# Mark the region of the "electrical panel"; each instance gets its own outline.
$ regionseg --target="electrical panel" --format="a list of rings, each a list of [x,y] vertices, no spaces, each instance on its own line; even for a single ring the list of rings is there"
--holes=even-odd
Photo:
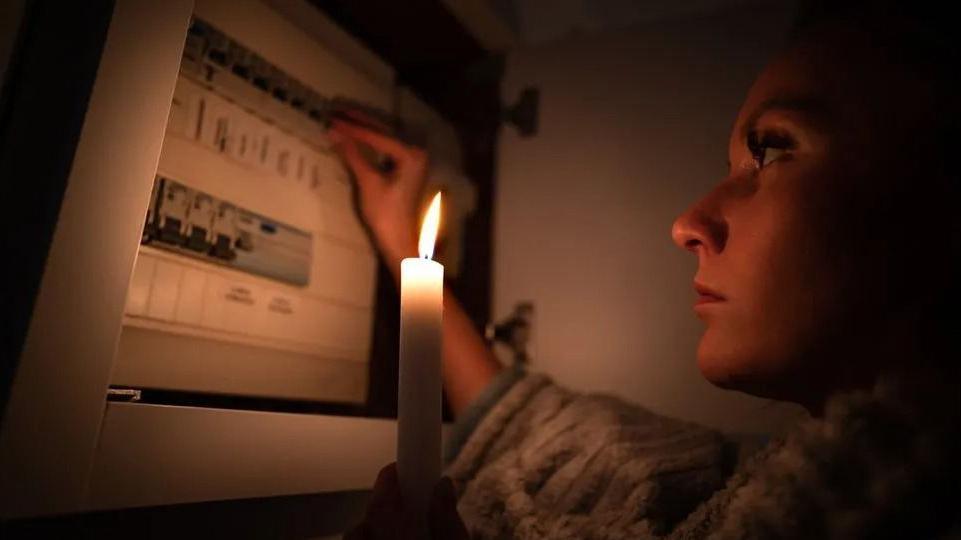
[[[377,259],[354,208],[352,188],[342,163],[330,150],[326,135],[326,103],[333,97],[307,85],[207,22],[194,18],[187,37],[137,261],[130,286],[112,385],[188,392],[318,401],[362,402],[365,398]]]
[[[143,242],[180,254],[223,265],[300,286],[308,286],[312,247],[312,234],[306,232],[218,199],[201,191],[192,189],[171,179],[158,176],[155,182],[143,236]]]

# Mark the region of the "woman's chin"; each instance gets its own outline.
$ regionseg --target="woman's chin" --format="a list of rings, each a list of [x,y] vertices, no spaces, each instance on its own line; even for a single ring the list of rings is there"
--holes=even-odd
[[[732,390],[767,399],[798,401],[800,389],[796,388],[797,376],[788,376],[792,371],[789,364],[782,360],[783,356],[774,354],[764,354],[759,350],[746,350],[742,348],[721,346],[703,338],[697,352],[697,365],[703,377],[713,385],[725,390]]]
[[[713,358],[699,355],[697,363],[699,370],[704,378],[713,385],[723,389],[735,389],[733,386],[734,379],[730,371],[727,366]]]
[[[750,373],[756,371],[750,367],[751,362],[749,357],[743,350],[726,345],[708,330],[702,338],[697,349],[697,366],[703,377],[713,385],[723,389],[747,391],[752,386]]]

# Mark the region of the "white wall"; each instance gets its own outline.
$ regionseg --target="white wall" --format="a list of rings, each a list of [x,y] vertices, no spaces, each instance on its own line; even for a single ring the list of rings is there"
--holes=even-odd
[[[787,9],[753,8],[697,19],[680,20],[538,46],[510,54],[503,90],[504,101],[512,102],[524,86],[535,85],[541,89],[540,132],[533,138],[520,138],[512,128],[505,128],[500,139],[495,224],[494,314],[499,318],[510,312],[516,300],[533,300],[536,311],[533,368],[549,373],[560,383],[581,390],[614,393],[659,412],[731,431],[773,432],[798,415],[797,409],[714,388],[700,377],[693,357],[702,326],[692,312],[695,257],[673,246],[669,233],[673,219],[725,174],[726,146],[731,123],[753,78],[784,39],[791,19]]]

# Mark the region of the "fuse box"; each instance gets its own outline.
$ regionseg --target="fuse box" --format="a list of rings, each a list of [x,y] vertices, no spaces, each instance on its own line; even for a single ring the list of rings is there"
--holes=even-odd
[[[137,260],[130,286],[112,385],[198,393],[317,401],[364,402],[375,280],[375,255],[355,211],[348,174],[327,143],[325,104],[333,97],[299,79],[209,22],[195,16],[187,36]]]

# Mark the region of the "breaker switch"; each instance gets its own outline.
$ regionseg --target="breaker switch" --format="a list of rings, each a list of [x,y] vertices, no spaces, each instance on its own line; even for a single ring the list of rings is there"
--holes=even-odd
[[[309,284],[312,244],[312,235],[308,232],[298,229],[266,216],[244,209],[178,182],[158,175],[155,180],[156,208],[151,204],[145,238],[157,240],[152,245],[158,248],[247,272],[268,277],[299,286]]]
[[[160,202],[157,209],[157,233],[158,239],[164,242],[177,245],[183,245],[186,239],[185,230],[187,223],[187,215],[190,205],[191,191],[180,183],[164,178],[160,178],[160,186],[158,192]]]
[[[229,261],[234,259],[236,257],[236,253],[233,249],[231,243],[231,239],[229,236],[222,234],[218,234],[215,242],[211,248],[210,255],[217,258]]]
[[[207,241],[207,232],[205,228],[195,226],[191,228],[191,232],[185,243],[187,248],[198,252],[205,252],[209,250],[210,246],[210,242]]]
[[[169,243],[179,245],[183,243],[183,235],[181,232],[181,222],[178,218],[166,217],[163,222],[158,235],[160,240]]]
[[[212,243],[210,232],[214,217],[214,202],[211,196],[201,193],[194,193],[191,206],[188,217],[189,226],[185,241],[185,247],[194,251],[205,253],[210,249]]]

